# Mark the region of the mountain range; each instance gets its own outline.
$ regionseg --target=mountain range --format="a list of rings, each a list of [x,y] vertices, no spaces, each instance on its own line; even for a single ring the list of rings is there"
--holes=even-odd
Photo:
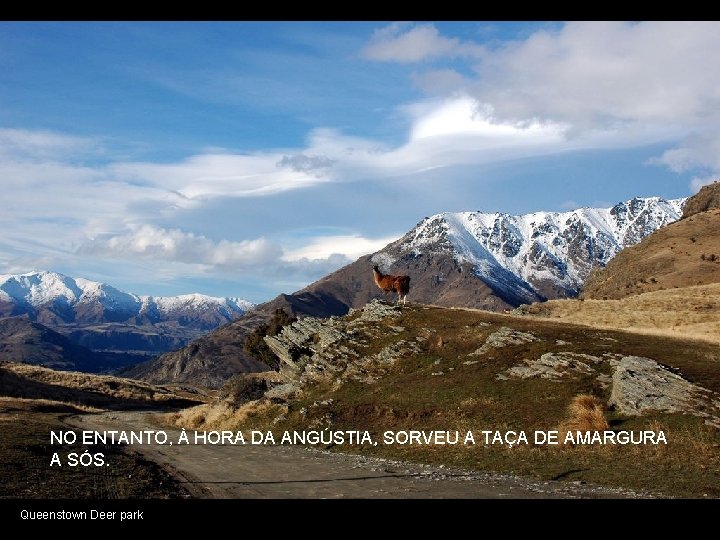
[[[170,297],[142,296],[122,291],[107,284],[46,271],[21,274],[0,275],[0,317],[23,317],[35,323],[44,325],[70,339],[73,343],[95,351],[122,354],[122,364],[133,363],[128,354],[135,355],[135,362],[146,360],[148,356],[179,348],[207,332],[235,319],[251,309],[254,304],[238,298],[224,298],[193,294]],[[10,336],[3,336],[5,342]]]
[[[265,322],[279,307],[296,316],[321,316],[344,315],[352,308],[360,308],[372,299],[384,296],[373,281],[372,266],[377,263],[385,273],[410,275],[411,279],[408,301],[450,307],[465,307],[502,311],[535,301],[576,296],[593,269],[603,267],[621,250],[638,242],[660,228],[679,219],[686,199],[667,200],[657,197],[631,199],[609,208],[584,208],[567,212],[539,212],[517,216],[501,213],[466,212],[437,214],[424,219],[401,238],[374,254],[365,256],[293,294],[282,294],[229,324],[194,341],[185,347],[133,368],[128,374],[152,382],[191,382],[216,387],[234,373],[264,370],[264,366],[241,349],[247,332]]]

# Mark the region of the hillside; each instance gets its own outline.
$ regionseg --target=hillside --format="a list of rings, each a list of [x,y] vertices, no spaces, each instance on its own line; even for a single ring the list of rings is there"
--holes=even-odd
[[[31,499],[93,499],[188,498],[189,494],[186,488],[159,466],[150,462],[125,445],[83,445],[80,436],[76,443],[53,447],[48,444],[50,431],[69,430],[68,417],[99,410],[152,409],[172,408],[193,405],[199,401],[186,399],[167,389],[115,377],[54,370],[36,366],[0,361],[0,463],[0,498]],[[109,468],[77,467],[73,470],[67,467],[47,466],[55,450],[63,457],[69,453],[101,452]]]
[[[697,194],[688,199],[687,203],[683,209],[683,218],[688,218],[698,213],[720,208],[720,181],[716,181],[711,184],[702,187]]]
[[[0,318],[0,359],[7,361],[34,364],[62,370],[95,371],[102,365],[102,359],[90,350],[74,343],[62,335],[38,323],[33,322],[23,317]]]
[[[138,381],[132,381],[118,377],[77,372],[59,371],[39,366],[4,361],[0,361],[0,397],[6,397],[39,400],[46,400],[68,404],[110,409],[176,407],[196,403],[200,400],[186,399],[169,390]]]
[[[589,299],[617,299],[646,292],[716,283],[720,283],[720,182],[705,187],[686,202],[688,210],[682,219],[655,232],[636,245],[623,250],[603,269],[590,276],[582,291],[583,297]]]
[[[378,445],[321,445],[335,450],[486,471],[502,471],[548,479],[605,484],[681,496],[720,496],[720,351],[715,344],[588,328],[580,326],[473,310],[410,305],[400,307],[374,302],[344,317],[327,319],[307,317],[285,328],[280,335],[267,341],[282,361],[282,370],[266,383],[271,387],[260,400],[230,393],[229,398],[170,415],[168,422],[191,429],[317,430],[321,431],[368,430]],[[615,432],[649,430],[666,433],[669,444],[545,446],[485,442],[481,432],[550,430],[604,429]],[[475,433],[476,444],[388,444],[382,437],[387,429],[395,433],[412,430]],[[595,407],[594,420],[584,420],[586,403]]]
[[[632,245],[659,228],[679,218],[684,199],[669,200],[652,197],[633,199],[605,209],[584,208],[568,212],[541,212],[519,216],[497,213],[468,212],[439,214],[426,218],[401,238],[372,255],[365,256],[293,294],[284,294],[267,303],[259,305],[249,314],[177,351],[170,352],[151,362],[138,366],[126,375],[157,383],[176,381],[216,387],[233,374],[267,369],[242,351],[242,344],[248,331],[267,319],[280,307],[297,316],[320,316],[342,315],[352,308],[360,308],[372,299],[383,297],[372,279],[372,265],[377,262],[385,273],[406,274],[411,276],[409,302],[452,307],[465,307],[504,311],[525,303],[550,298],[574,296],[591,269],[603,266],[625,246]]]
[[[585,325],[595,328],[616,329],[642,333],[650,335],[671,336],[702,340],[720,345],[720,283],[659,290],[626,296],[620,299],[608,300],[585,299],[581,300],[555,300],[523,306],[516,309],[514,313]]]

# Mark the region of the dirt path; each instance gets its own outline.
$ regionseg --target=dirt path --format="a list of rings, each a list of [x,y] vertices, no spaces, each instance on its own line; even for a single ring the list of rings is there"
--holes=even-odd
[[[493,498],[621,498],[639,496],[630,491],[556,482],[533,481],[505,475],[482,473],[431,466],[419,465],[288,446],[238,445],[154,445],[132,445],[133,449],[165,468],[196,496],[202,498]],[[158,429],[152,422],[152,413],[132,411],[72,416],[68,421],[75,429],[114,430]],[[178,440],[175,431],[170,440]]]

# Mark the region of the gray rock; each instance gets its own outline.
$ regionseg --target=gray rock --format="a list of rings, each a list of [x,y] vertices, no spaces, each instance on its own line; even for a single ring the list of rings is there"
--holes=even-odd
[[[546,353],[536,360],[523,360],[523,363],[509,368],[505,373],[505,377],[509,376],[519,378],[531,378],[536,377],[557,380],[567,377],[592,374],[596,370],[590,365],[601,363],[602,359],[598,357],[586,354],[567,352]],[[500,380],[505,380],[499,374],[496,378]]]
[[[404,331],[403,327],[377,323],[388,317],[395,317],[402,311],[399,307],[375,300],[360,310],[353,310],[350,316],[325,319],[313,317],[305,317],[287,326],[276,336],[266,336],[264,340],[268,346],[281,361],[281,373],[287,381],[301,388],[309,381],[332,380],[337,387],[349,379],[371,383],[384,374],[398,358],[421,351],[418,343],[399,340],[391,343],[375,354],[365,356],[361,353],[375,338],[387,335],[395,335]]]
[[[271,388],[265,392],[265,397],[272,399],[278,400],[285,401],[289,400],[295,397],[300,390],[300,388],[293,384],[289,383],[286,383],[275,386]]]
[[[535,341],[542,341],[531,333],[517,331],[507,327],[502,327],[498,330],[487,337],[485,343],[479,348],[468,355],[473,356],[481,355],[495,348],[501,348],[510,345],[518,345]]]
[[[355,320],[362,322],[375,321],[379,321],[387,317],[399,315],[401,311],[401,307],[388,304],[378,299],[374,299],[366,304],[362,309],[362,314]]]
[[[707,423],[720,428],[720,402],[717,395],[709,390],[689,382],[651,359],[634,356],[625,356],[618,363],[612,378],[612,389],[609,403],[617,408],[621,413],[629,415],[641,415],[652,411],[688,413],[704,418]]]

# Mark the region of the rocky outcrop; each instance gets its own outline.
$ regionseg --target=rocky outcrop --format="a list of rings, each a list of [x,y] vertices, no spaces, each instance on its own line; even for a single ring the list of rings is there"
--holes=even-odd
[[[507,327],[501,327],[498,331],[494,332],[487,337],[484,344],[479,348],[467,356],[478,356],[489,352],[495,349],[502,348],[511,345],[519,345],[541,340],[531,333],[518,331]]]
[[[707,423],[720,428],[720,399],[710,391],[686,380],[651,359],[634,356],[625,356],[619,362],[614,360],[615,370],[612,380],[612,391],[609,403],[617,408],[621,413],[629,415],[640,415],[650,412],[680,412],[690,414],[704,418]]]
[[[267,336],[263,339],[281,362],[280,372],[284,384],[272,387],[265,396],[280,401],[294,397],[305,384],[322,380],[332,382],[336,387],[349,380],[372,383],[400,358],[419,352],[421,346],[416,342],[393,338],[404,331],[404,327],[385,324],[380,329],[378,323],[401,315],[401,308],[374,299],[361,309],[352,311],[345,317],[331,317],[326,319],[307,317],[287,326],[276,336]],[[368,354],[369,347],[376,339],[390,337],[389,343],[374,354]]]
[[[697,194],[689,198],[683,209],[683,214],[682,218],[685,219],[696,214],[713,209],[720,209],[720,181],[716,181],[711,184],[702,187]]]
[[[537,377],[559,382],[567,378],[575,378],[583,376],[593,376],[603,388],[612,385],[609,405],[615,407],[618,412],[628,415],[640,415],[658,412],[690,414],[704,419],[707,424],[720,428],[720,396],[709,390],[692,383],[649,358],[633,356],[624,356],[607,353],[601,357],[586,354],[570,352],[548,352],[533,360],[525,359],[520,363],[498,374],[495,379],[505,381],[514,378],[525,379]],[[613,371],[611,378],[601,368],[604,364],[610,366]]]
[[[599,357],[585,354],[568,352],[560,352],[558,353],[546,353],[536,360],[523,360],[523,363],[512,367],[497,376],[498,380],[506,380],[510,377],[525,378],[539,377],[558,381],[564,377],[569,377],[581,375],[592,375],[596,369],[591,365],[603,363],[603,359]]]

